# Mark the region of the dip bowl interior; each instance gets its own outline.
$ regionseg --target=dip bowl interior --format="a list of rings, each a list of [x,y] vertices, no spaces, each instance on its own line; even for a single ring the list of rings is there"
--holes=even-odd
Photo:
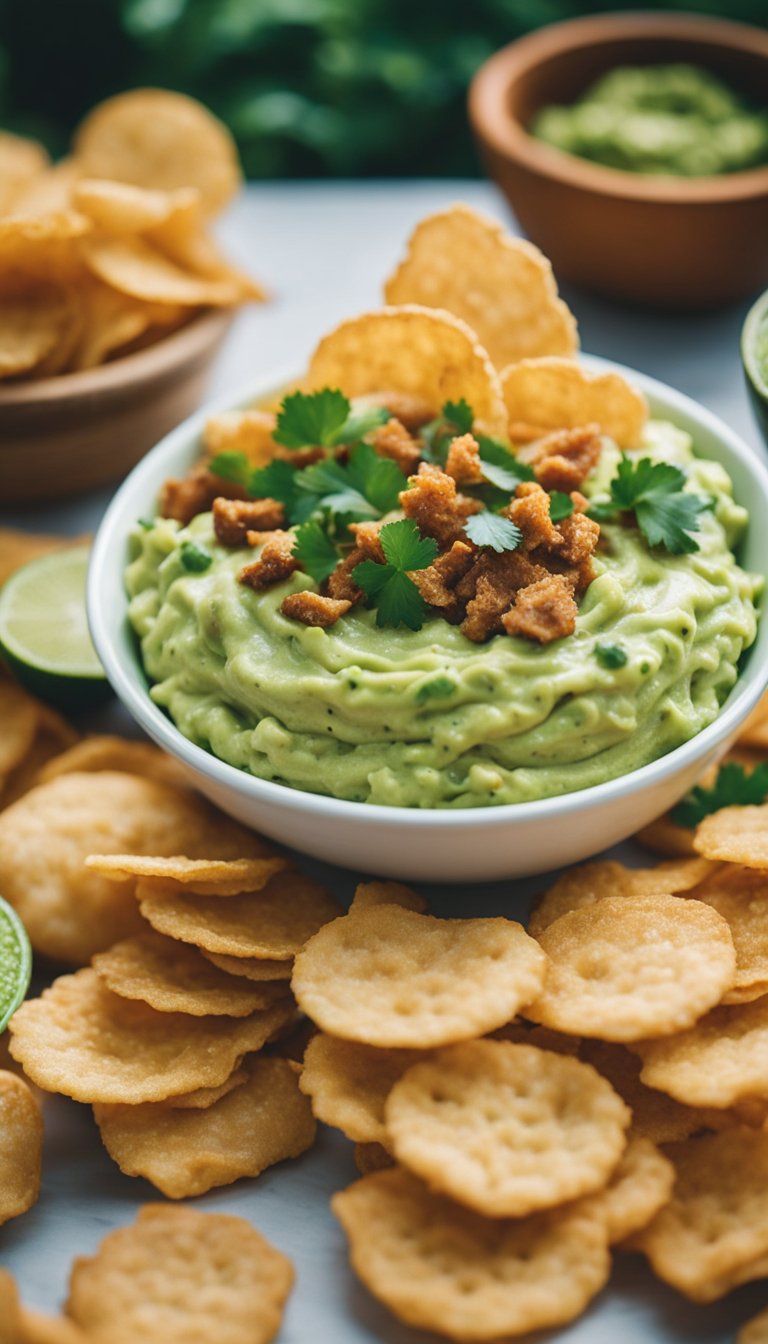
[[[130,529],[138,518],[152,514],[164,479],[183,474],[200,455],[200,433],[207,415],[275,397],[297,374],[290,371],[253,383],[239,400],[210,406],[175,429],[152,450],[120,487],[106,513],[94,543],[88,583],[88,613],[94,643],[118,697],[145,732],[182,764],[192,784],[229,814],[273,838],[320,859],[373,874],[401,879],[461,883],[508,878],[543,872],[584,859],[629,836],[675,803],[731,744],[768,682],[768,597],[764,594],[757,640],[745,657],[738,680],[716,721],[693,738],[657,760],[622,777],[577,792],[538,801],[484,808],[418,810],[342,801],[265,781],[232,767],[186,739],[150,697],[136,639],[128,623],[124,576]],[[768,472],[758,457],[722,421],[685,396],[656,381],[605,360],[584,357],[586,368],[621,371],[647,394],[653,416],[671,420],[691,434],[698,454],[721,462],[733,479],[736,499],[750,509],[750,529],[738,559],[747,569],[768,574]]]

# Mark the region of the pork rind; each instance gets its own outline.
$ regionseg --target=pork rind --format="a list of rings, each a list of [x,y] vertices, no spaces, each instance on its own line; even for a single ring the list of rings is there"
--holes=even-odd
[[[357,885],[349,910],[358,910],[381,904],[394,904],[419,913],[426,913],[428,909],[426,898],[404,884],[394,881],[373,880]]]
[[[687,1140],[684,1144],[670,1146],[666,1151],[676,1169],[676,1181],[671,1200],[644,1231],[633,1239],[633,1246],[645,1252],[656,1274],[695,1302],[715,1301],[737,1285],[765,1275],[768,1246],[768,1201],[764,1198],[768,1173],[768,1133],[742,1127]]]
[[[219,954],[200,949],[203,955],[209,962],[230,974],[255,981],[271,981],[290,980],[294,961],[251,957],[238,957]]]
[[[643,896],[670,894],[692,890],[707,878],[715,869],[716,865],[695,856],[691,858],[661,863],[652,868],[631,869],[614,860],[599,860],[574,867],[564,872],[536,903],[528,921],[529,932],[536,937],[554,921],[570,911],[586,907],[605,897]]]
[[[604,1189],[591,1198],[591,1207],[605,1218],[610,1243],[614,1245],[646,1227],[670,1199],[675,1181],[675,1167],[648,1138],[631,1133],[627,1146]]]
[[[142,1207],[134,1224],[108,1234],[93,1257],[79,1257],[74,1264],[66,1310],[71,1319],[85,1330],[93,1344],[188,1344],[266,1344],[276,1336],[294,1276],[290,1261],[273,1247],[245,1219],[227,1215],[202,1213],[188,1207],[149,1204]]]
[[[59,979],[37,999],[27,1000],[11,1019],[11,1052],[34,1082],[47,1091],[60,1092],[78,1101],[133,1104],[164,1100],[176,1094],[221,1084],[228,1078],[244,1053],[257,1050],[292,1017],[292,1005],[283,1001],[245,1018],[211,1017],[199,1018],[179,1013],[160,1013],[145,1004],[120,998],[104,986],[95,970],[88,968]]]
[[[526,357],[574,355],[578,347],[576,321],[565,303],[559,297],[550,261],[531,243],[509,235],[499,223],[460,203],[420,221],[410,238],[406,257],[384,285],[387,304],[414,304],[445,310],[463,319],[475,332],[498,369]]]
[[[87,962],[92,955],[141,930],[143,926],[133,895],[134,879],[118,884],[84,868],[84,861],[97,843],[102,852],[163,854],[182,853],[194,858],[261,856],[264,842],[189,792],[123,772],[103,771],[97,774],[80,772],[63,775],[35,788],[0,814],[0,889],[24,921],[36,952],[73,965]]]
[[[260,890],[276,873],[292,866],[290,860],[279,856],[267,857],[268,845],[264,842],[265,856],[256,858],[224,860],[192,859],[182,856],[106,855],[96,854],[86,857],[85,866],[112,880],[121,881],[127,878],[155,878],[174,884],[170,889],[190,887],[196,894],[230,896],[246,891]]]
[[[568,1322],[580,1313],[608,1279],[610,1265],[604,1221],[580,1204],[520,1219],[487,1219],[434,1193],[407,1172],[396,1168],[367,1176],[333,1197],[331,1204],[348,1237],[352,1267],[369,1290],[403,1322],[460,1341],[494,1340]]]
[[[697,828],[694,841],[695,850],[710,859],[739,864],[749,868],[768,869],[768,803],[760,806],[735,806],[723,808],[705,817]]]
[[[156,782],[165,783],[178,787],[188,787],[188,780],[182,769],[174,759],[149,742],[136,741],[109,735],[91,735],[59,754],[40,770],[37,783],[45,783],[63,774],[77,772],[118,771],[150,778]]]
[[[159,932],[217,954],[288,961],[320,927],[340,914],[340,908],[320,884],[298,872],[289,871],[276,875],[261,890],[228,897],[202,896],[183,891],[175,892],[150,880],[139,881],[136,891],[142,915]]]
[[[613,1041],[631,1041],[683,1031],[716,1004],[734,981],[736,959],[728,925],[716,912],[696,900],[661,896],[605,898],[592,905],[563,915],[540,934],[540,942],[550,962],[543,994],[525,1013],[533,1020],[562,1031]]]
[[[524,359],[503,369],[500,374],[511,438],[517,421],[539,427],[543,435],[551,430],[597,424],[603,433],[624,449],[638,446],[648,415],[648,407],[644,396],[616,372],[589,373],[574,361],[553,356],[534,359]]]
[[[385,1106],[387,1144],[399,1161],[434,1189],[489,1217],[521,1216],[557,1205],[603,1187],[624,1151],[631,1112],[607,1081],[586,1063],[526,1046],[480,1039],[447,1048],[433,1059],[414,1065],[394,1085]]]
[[[283,1059],[257,1056],[248,1064],[248,1080],[205,1109],[177,1109],[169,1104],[132,1106],[96,1105],[93,1112],[106,1150],[126,1175],[145,1177],[168,1198],[179,1199],[195,1196],[245,1177],[255,1177],[277,1162],[300,1155],[314,1143],[315,1124],[309,1103],[299,1090],[295,1066]]]
[[[500,918],[442,920],[387,904],[352,913],[323,927],[296,958],[292,986],[300,1007],[328,1034],[380,1047],[427,1048],[469,1039],[503,1025],[538,994],[545,977],[546,957],[518,923]]]
[[[689,1030],[665,1039],[639,1042],[634,1047],[643,1062],[641,1078],[649,1087],[656,1088],[691,1106],[723,1108],[732,1106],[746,1098],[768,1096],[768,996],[750,1003],[716,1008]]]
[[[24,1213],[37,1201],[40,1186],[42,1159],[43,1125],[40,1109],[27,1083],[13,1073],[0,1069],[0,1225]]]
[[[369,1144],[385,1144],[387,1136],[384,1117],[385,1103],[392,1088],[405,1071],[424,1057],[423,1052],[404,1049],[382,1049],[318,1033],[309,1043],[304,1054],[300,1089],[311,1098],[313,1111],[318,1119],[339,1129],[354,1142]]]
[[[685,1105],[664,1092],[648,1086],[640,1078],[642,1063],[634,1052],[619,1044],[600,1041],[584,1041],[581,1046],[581,1055],[607,1079],[632,1110],[632,1135],[645,1138],[657,1145],[682,1141],[695,1133],[707,1128],[720,1128],[726,1116],[725,1111],[711,1110]]]
[[[437,415],[445,402],[464,398],[474,411],[476,429],[491,436],[506,438],[506,417],[499,378],[487,354],[467,324],[450,313],[410,304],[367,313],[346,321],[322,339],[312,357],[305,383],[306,391],[338,386],[349,398],[394,389],[427,405],[432,415]]]
[[[122,998],[141,1000],[160,1012],[186,1013],[198,1017],[211,1015],[241,1018],[272,1005],[288,992],[284,982],[256,984],[244,978],[239,980],[209,963],[196,948],[165,937],[151,929],[130,939],[124,940],[94,957],[93,967],[110,990]]]

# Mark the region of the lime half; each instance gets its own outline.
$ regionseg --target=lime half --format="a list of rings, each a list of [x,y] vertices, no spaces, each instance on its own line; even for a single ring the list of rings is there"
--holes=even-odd
[[[768,291],[765,291],[749,311],[742,330],[741,345],[742,360],[747,382],[747,386],[753,409],[767,446],[768,446]]]
[[[76,546],[45,554],[24,565],[9,578],[0,592],[0,649],[20,682],[40,698],[63,709],[81,709],[100,702],[111,692],[90,637],[86,616],[85,589],[89,555],[89,546]]]
[[[4,1030],[9,1020],[24,999],[30,982],[32,959],[30,944],[25,928],[14,910],[0,897],[0,1033]]]

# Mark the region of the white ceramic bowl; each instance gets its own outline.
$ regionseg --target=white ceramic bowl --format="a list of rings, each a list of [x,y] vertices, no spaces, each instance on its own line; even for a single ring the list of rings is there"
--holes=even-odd
[[[579,861],[627,837],[675,803],[732,742],[768,682],[768,594],[756,643],[718,719],[686,744],[626,776],[575,793],[521,804],[462,810],[413,810],[342,801],[260,780],[221,761],[186,739],[150,698],[135,639],[128,625],[123,577],[129,530],[137,518],[151,514],[164,479],[182,474],[198,456],[201,426],[210,413],[276,395],[296,375],[293,369],[281,377],[259,380],[237,401],[210,407],[187,420],[158,444],[124,481],[105,515],[94,544],[88,587],[88,614],[94,643],[117,695],[146,733],[184,766],[193,784],[226,812],[267,835],[323,860],[393,878],[450,882],[480,881],[532,874]],[[698,453],[721,462],[732,476],[737,499],[750,508],[751,523],[741,562],[751,570],[768,574],[768,473],[760,460],[723,422],[688,398],[658,382],[604,360],[584,359],[590,369],[617,368],[647,393],[653,414],[673,421],[693,434]]]

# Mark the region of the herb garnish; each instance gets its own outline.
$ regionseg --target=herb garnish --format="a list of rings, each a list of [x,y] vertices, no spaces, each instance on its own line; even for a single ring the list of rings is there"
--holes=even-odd
[[[672,810],[671,819],[675,824],[689,828],[695,827],[704,817],[725,807],[732,806],[760,805],[768,801],[768,762],[763,762],[748,773],[740,763],[729,762],[721,766],[713,786],[708,789],[701,786],[694,787],[688,796]]]
[[[275,441],[290,449],[298,449],[309,446],[332,447],[359,441],[370,431],[386,422],[391,415],[384,407],[369,407],[353,412],[349,401],[339,389],[325,388],[309,394],[298,391],[285,397],[278,413],[273,437]]]
[[[574,504],[570,495],[560,491],[554,490],[550,494],[550,518],[553,523],[557,523],[572,515],[574,511]]]
[[[615,644],[596,644],[594,650],[595,657],[601,667],[612,670],[624,667],[627,663],[628,657],[624,649]]]
[[[510,520],[486,509],[467,518],[464,529],[468,537],[478,546],[488,546],[498,553],[516,550],[523,540],[523,534],[519,527]]]
[[[385,563],[369,560],[361,561],[352,572],[352,579],[375,604],[377,612],[377,626],[398,626],[402,624],[415,631],[422,627],[428,607],[408,572],[427,568],[435,560],[438,550],[437,543],[431,537],[422,537],[416,524],[412,519],[404,519],[382,526],[379,536],[385,557]]]
[[[310,520],[298,527],[292,554],[300,563],[305,572],[309,574],[318,585],[322,585],[337,566],[340,558],[338,549],[318,520]]]
[[[209,568],[212,563],[213,557],[208,550],[194,542],[188,540],[183,542],[179,549],[179,553],[181,564],[188,572],[197,573],[203,572]]]
[[[632,511],[639,527],[650,547],[662,545],[672,554],[692,553],[699,550],[699,544],[691,534],[699,530],[699,515],[714,506],[711,498],[684,491],[685,473],[673,464],[654,462],[647,457],[634,462],[624,455],[611,484],[610,500],[591,506],[590,516],[601,522]]]

